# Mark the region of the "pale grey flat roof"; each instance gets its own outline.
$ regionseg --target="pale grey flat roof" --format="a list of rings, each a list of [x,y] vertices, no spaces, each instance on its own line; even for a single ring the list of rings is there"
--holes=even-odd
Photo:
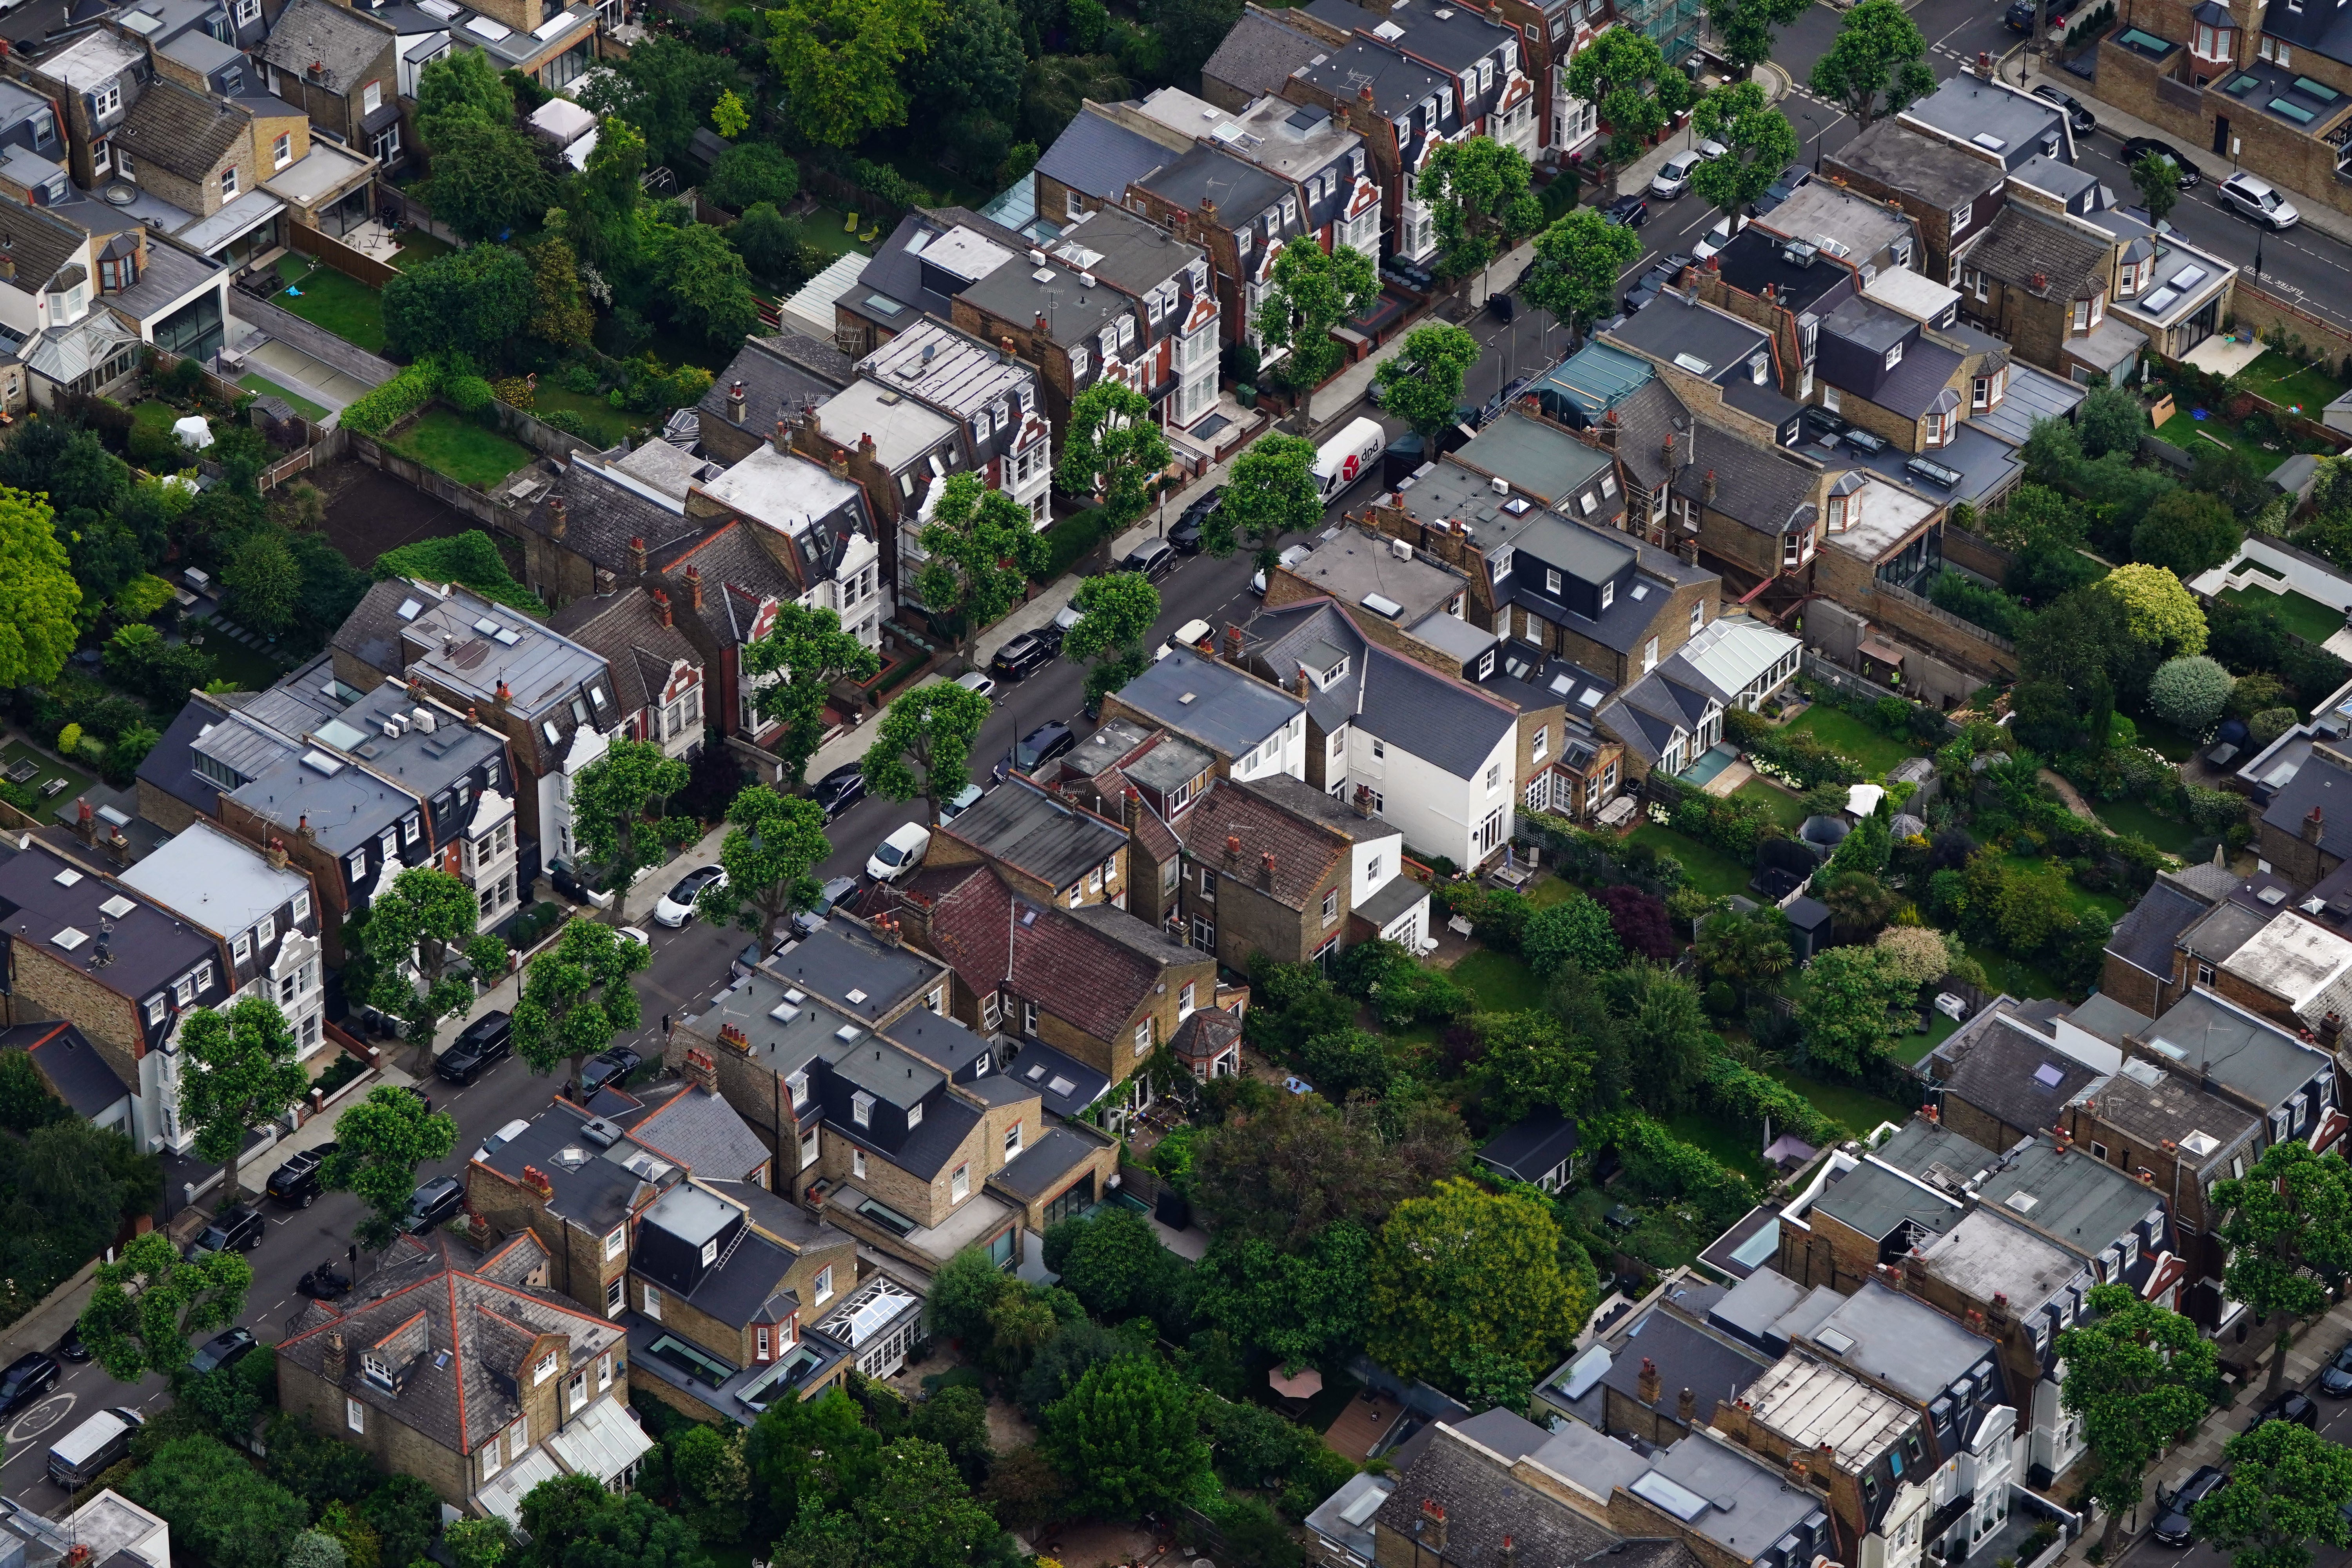
[[[290,868],[273,868],[257,849],[201,818],[120,875],[120,881],[210,931],[233,937],[254,927],[263,916],[277,913],[310,885],[308,877]]]

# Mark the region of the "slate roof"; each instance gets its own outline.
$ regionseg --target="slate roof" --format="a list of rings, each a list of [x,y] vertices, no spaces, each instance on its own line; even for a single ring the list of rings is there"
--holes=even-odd
[[[2159,877],[2115,928],[2105,952],[2146,973],[2166,979],[2172,973],[2176,947],[2181,935],[2205,914],[2210,903]]]
[[[1170,1040],[1170,1047],[1179,1059],[1189,1063],[1211,1061],[1229,1048],[1243,1036],[1244,1021],[1223,1008],[1200,1006],[1181,1024]]]
[[[753,533],[751,525],[738,520],[678,551],[658,567],[668,584],[675,615],[698,617],[719,646],[739,646],[751,641],[761,602],[769,598],[781,602],[797,599],[803,588]],[[702,588],[702,609],[695,610],[687,570],[690,565],[699,573]]]
[[[1419,1540],[1426,1503],[1442,1509],[1448,1528],[1443,1560],[1453,1568],[1498,1568],[1505,1561],[1504,1538],[1511,1537],[1519,1563],[1579,1563],[1619,1542],[1611,1531],[1562,1503],[1518,1481],[1447,1426],[1440,1425],[1432,1442],[1411,1465],[1375,1516],[1376,1522],[1409,1543]]]
[[[250,118],[224,100],[197,92],[160,76],[150,82],[129,109],[119,133],[139,159],[191,181],[205,182],[226,155],[250,138]],[[325,5],[324,0],[297,0],[324,9],[341,9]]]
[[[0,236],[5,236],[16,268],[16,288],[26,290],[37,289],[68,264],[83,255],[89,237],[84,231],[16,201],[0,198]]]
[[[568,1338],[571,1364],[579,1369],[622,1342],[621,1327],[577,1307],[551,1291],[524,1286],[521,1278],[548,1261],[548,1253],[532,1234],[524,1230],[485,1256],[444,1232],[398,1248],[341,1304],[311,1303],[295,1321],[297,1328],[278,1348],[278,1354],[315,1375],[320,1375],[330,1335],[341,1337],[348,1368],[340,1390],[439,1447],[469,1454],[522,1413],[509,1388],[531,1374],[523,1360],[543,1335]],[[361,1374],[361,1353],[372,1349],[397,1365],[415,1363],[405,1385],[395,1394]],[[443,1350],[453,1352],[446,1367],[435,1363]]]
[[[2336,6],[2305,7],[2299,5],[2272,4],[2265,6],[2262,23],[2263,30],[2273,38],[2311,50],[2340,63],[2352,63],[2352,16]]]
[[[965,208],[948,207],[910,210],[838,301],[846,308],[890,321],[895,330],[911,324],[869,303],[873,296],[910,306],[939,321],[949,320],[954,292],[940,292],[928,284],[921,256],[932,239],[960,227],[1005,252],[1009,265],[1024,256],[1030,242],[1020,235]]]
[[[682,1300],[713,1319],[739,1330],[754,1322],[785,1322],[801,1305],[796,1292],[778,1288],[795,1262],[794,1255],[754,1232],[742,1236]]]
[[[315,62],[325,66],[324,86],[347,97],[358,88],[367,69],[394,41],[393,31],[362,13],[326,0],[290,0],[255,54],[283,71],[308,79],[309,68]]]
[[[1189,649],[1176,649],[1118,691],[1118,700],[1156,722],[1230,758],[1241,755],[1262,744],[1304,706],[1296,697],[1231,666]]]
[[[1184,154],[1161,154],[1166,163],[1136,177],[1136,184],[1190,212],[1200,212],[1203,199],[1213,202],[1220,210],[1220,220],[1228,226],[1246,226],[1269,206],[1297,189],[1291,183],[1225,152],[1221,146],[1202,143]]]
[[[1349,841],[1325,826],[1225,780],[1218,780],[1181,819],[1177,832],[1194,858],[1224,878],[1264,891],[1289,909],[1304,911],[1334,865],[1349,856]],[[1239,854],[1228,853],[1227,838],[1239,838]],[[1265,871],[1263,856],[1274,856],[1271,876]]]
[[[1066,1176],[1107,1145],[1107,1142],[1080,1123],[1066,1123],[1050,1127],[1042,1137],[990,1178],[989,1184],[1027,1202],[1044,1199],[1057,1190]]]
[[[1698,448],[1677,469],[1672,491],[1762,532],[1777,535],[1811,523],[1818,513],[1811,498],[1821,476],[1818,468],[1717,426],[1703,423],[1696,432]],[[1713,500],[1705,500],[1706,479],[1711,470],[1717,478],[1717,493]],[[1691,455],[1690,439],[1685,438],[1680,450]]]
[[[550,619],[551,626],[606,658],[622,715],[661,708],[664,689],[676,660],[698,668],[702,661],[692,645],[674,623],[666,626],[649,589],[634,585],[615,595],[573,599]],[[700,692],[696,691],[694,706],[698,713]]]
[[[68,1022],[53,1020],[15,1026],[0,1031],[0,1048],[25,1048],[54,1091],[79,1116],[89,1121],[103,1115],[130,1097],[130,1092],[105,1059],[76,1026]]]
[[[1088,108],[1082,109],[1036,163],[1036,173],[1098,199],[1113,202],[1124,196],[1129,184],[1178,159],[1179,155],[1157,142]]]
[[[735,1181],[748,1175],[770,1159],[770,1151],[731,1106],[698,1085],[690,1085],[653,1108],[630,1129],[630,1139],[698,1174]]]
[[[1968,253],[1969,264],[2011,287],[2020,288],[2037,298],[2064,301],[2086,297],[2105,278],[2110,248],[2015,203],[2005,204],[1989,229]],[[2041,289],[2032,285],[2036,274],[2045,279]]]
[[[938,832],[976,848],[988,858],[1022,870],[1056,889],[1069,889],[1109,860],[1128,838],[1123,828],[1040,787],[1026,778],[1015,777],[987,794]]]
[[[1908,419],[1917,419],[1929,411],[1950,389],[1950,381],[1968,357],[1953,349],[1922,337],[1906,350],[1903,361],[1885,379],[1870,400]]]
[[[2315,747],[2307,761],[2276,794],[2263,816],[2263,824],[2291,837],[2299,837],[2310,812],[2316,807],[2323,812],[2318,846],[2325,854],[2341,858],[2352,858],[2352,773],[2332,750]]]
[[[824,402],[856,377],[856,363],[830,343],[798,333],[785,332],[769,336],[751,336],[698,402],[698,412],[705,420],[715,419],[765,437],[772,434],[777,420],[796,418],[806,405]],[[745,416],[739,422],[730,417],[730,388],[739,380],[745,385]]]
[[[2055,1126],[2065,1105],[2101,1076],[2037,1033],[1998,1021],[1975,1033],[1964,1050],[1952,1057],[1944,1085],[1946,1095],[1972,1105],[2011,1128],[2037,1129]]]
[[[1575,1152],[1579,1145],[1579,1125],[1555,1110],[1540,1109],[1498,1131],[1475,1152],[1480,1162],[1524,1181],[1532,1181],[1549,1173]]]
[[[1276,16],[1249,5],[1203,67],[1202,79],[1226,84],[1252,96],[1278,94],[1292,75],[1331,48],[1331,45],[1284,24]]]
[[[2284,1105],[2332,1063],[2328,1054],[2304,1043],[2277,1026],[2203,989],[2193,989],[2154,1022],[2145,1039],[2148,1048],[2178,1064],[2183,1071],[2201,1072],[2255,1104],[2269,1107]],[[2277,917],[2326,938],[2334,937],[2293,913]]]
[[[1664,437],[1675,434],[1678,451],[1688,451],[1687,432],[1678,430],[1675,422],[1691,423],[1687,409],[1663,378],[1654,375],[1613,406],[1620,424],[1616,453],[1634,483],[1652,492],[1668,477],[1663,458]]]
[[[1307,704],[1318,726],[1328,733],[1350,723],[1459,778],[1470,778],[1517,723],[1517,708],[1367,639],[1335,602],[1318,598],[1298,601],[1256,617],[1252,627],[1266,639],[1255,651],[1271,668],[1286,673],[1317,663],[1308,649],[1318,641],[1350,652],[1349,673],[1325,688],[1310,686]]]

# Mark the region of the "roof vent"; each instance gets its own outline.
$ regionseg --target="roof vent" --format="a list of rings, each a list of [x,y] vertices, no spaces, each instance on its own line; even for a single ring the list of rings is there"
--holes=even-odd
[[[852,1024],[845,1024],[835,1032],[836,1039],[845,1043],[853,1042],[858,1037],[861,1032],[857,1026]]]
[[[625,1130],[617,1123],[604,1118],[597,1118],[583,1123],[580,1130],[581,1138],[601,1149],[609,1149],[621,1141]]]

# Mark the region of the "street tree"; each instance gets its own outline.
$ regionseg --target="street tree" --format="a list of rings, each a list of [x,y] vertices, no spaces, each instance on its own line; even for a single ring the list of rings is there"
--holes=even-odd
[[[1691,189],[1729,216],[1755,202],[1798,156],[1801,144],[1786,115],[1768,103],[1761,88],[1751,80],[1720,86],[1700,99],[1694,110],[1693,130],[1697,136],[1713,139],[1728,149],[1723,156],[1702,163],[1691,174]],[[1755,8],[1750,4],[1740,8],[1744,14]],[[1756,5],[1773,0],[1754,0]]]
[[[1435,272],[1444,279],[1463,279],[1480,274],[1499,256],[1544,226],[1540,203],[1531,190],[1531,168],[1518,149],[1481,135],[1457,142],[1441,141],[1429,154],[1417,179],[1416,198],[1433,215],[1440,248]]]
[[[1087,388],[1073,402],[1063,456],[1056,466],[1055,485],[1066,494],[1096,496],[1103,508],[1106,536],[1114,538],[1139,519],[1151,506],[1157,486],[1173,459],[1172,450],[1145,396],[1120,382],[1104,379]]]
[[[1612,125],[1612,157],[1625,158],[1664,128],[1669,117],[1691,106],[1692,88],[1686,77],[1667,64],[1658,45],[1643,33],[1627,27],[1611,27],[1598,35],[1571,58],[1565,80],[1570,95],[1596,106],[1599,117]]]
[[[1161,608],[1159,590],[1139,573],[1118,572],[1087,578],[1080,584],[1072,600],[1081,616],[1066,633],[1063,647],[1066,656],[1090,663],[1085,689],[1090,704],[1142,674],[1150,662],[1143,644]]]
[[[297,1042],[282,1011],[266,996],[246,995],[234,1002],[226,1012],[199,1007],[188,1014],[180,1029],[180,1117],[196,1131],[192,1149],[199,1159],[223,1165],[222,1205],[235,1205],[240,1194],[238,1162],[248,1132],[281,1116],[309,1090],[308,1077],[295,1058]]]
[[[2101,1542],[2102,1558],[2110,1561],[2120,1520],[2141,1502],[2147,1469],[2167,1448],[2193,1431],[2209,1408],[2209,1390],[2216,1373],[2216,1349],[2189,1319],[2142,1299],[2128,1286],[2106,1283],[2091,1290],[2084,1321],[2058,1334],[2054,1348],[2066,1372],[2061,1386],[2061,1406],[2081,1421],[2084,1437],[2096,1464],[2089,1493],[2107,1514]]]
[[[0,600],[8,605],[8,615],[0,617],[0,681],[20,685],[43,684],[55,679],[72,651],[79,634],[77,613],[83,598],[65,544],[58,537],[52,510],[44,497],[0,487]]]
[[[1250,549],[1260,567],[1270,570],[1277,557],[1276,542],[1283,533],[1316,527],[1324,514],[1322,495],[1313,469],[1318,449],[1310,440],[1271,431],[1255,441],[1232,463],[1221,498],[1202,526],[1203,548],[1222,559],[1239,546]]]
[[[1209,1470],[1210,1448],[1202,1436],[1198,1393],[1158,1356],[1129,1354],[1090,1366],[1073,1389],[1045,1411],[1045,1440],[1059,1469],[1077,1486],[1079,1510],[1125,1518],[1173,1508]]]
[[[2240,1432],[2223,1446],[2228,1479],[2194,1506],[2193,1518],[2200,1532],[2219,1549],[2231,1552],[2234,1568],[2309,1568],[2315,1559],[2309,1544],[2315,1540],[2339,1552],[2352,1542],[2352,1519],[2344,1510],[2352,1505],[2352,1451],[2317,1432],[2290,1421],[2272,1419]]]
[[[1586,206],[1569,211],[1535,237],[1534,257],[1519,292],[1530,303],[1548,311],[1580,342],[1591,323],[1614,312],[1618,279],[1641,256],[1642,243],[1633,228],[1608,223],[1599,212]]]
[[[1311,237],[1301,237],[1287,243],[1275,258],[1269,281],[1254,322],[1264,350],[1287,352],[1282,379],[1298,396],[1298,423],[1311,428],[1310,408],[1313,390],[1338,371],[1345,351],[1330,335],[1333,329],[1371,309],[1381,294],[1374,261],[1350,247],[1336,245],[1327,252]]]
[[[786,601],[779,605],[770,624],[741,653],[744,680],[752,691],[754,711],[762,720],[782,725],[782,734],[768,747],[782,762],[780,781],[794,790],[803,786],[806,764],[823,740],[823,710],[829,689],[836,680],[866,681],[879,674],[879,657],[842,628],[837,612]]]
[[[584,1059],[609,1047],[620,1033],[636,1028],[641,1021],[639,1002],[629,978],[647,966],[651,953],[645,944],[621,935],[613,926],[577,917],[567,923],[559,940],[531,962],[512,1012],[512,1035],[515,1047],[533,1074],[546,1076],[568,1058],[575,1086]]]
[[[2179,202],[2179,172],[2170,160],[2152,150],[2144,153],[2130,168],[2130,176],[2152,223],[2162,223]]]
[[[1707,18],[1721,41],[1722,54],[1744,79],[1751,75],[1755,67],[1772,58],[1776,28],[1793,25],[1810,6],[1810,0],[1709,0],[1706,7]]]
[[[235,1322],[243,1313],[254,1270],[241,1252],[230,1249],[193,1258],[184,1257],[166,1233],[159,1230],[133,1237],[120,1249],[117,1261],[97,1267],[94,1290],[77,1324],[81,1339],[109,1374],[123,1384],[136,1383],[151,1372],[169,1375],[185,1367],[193,1355],[192,1337],[208,1336]]]
[[[764,784],[753,784],[738,794],[727,811],[730,827],[719,855],[727,879],[706,887],[698,898],[699,911],[715,925],[730,923],[759,933],[759,952],[772,951],[778,926],[794,911],[813,906],[819,890],[809,871],[831,853],[822,808],[807,797],[784,795]]]
[[[2274,1396],[2282,1384],[2294,1323],[2325,1310],[2332,1294],[2352,1275],[2352,1166],[2336,1151],[2315,1155],[2304,1141],[2273,1143],[2242,1177],[2214,1182],[2209,1199],[2209,1211],[2225,1215],[2217,1231],[2230,1259],[2222,1279],[2226,1291],[2263,1321],[2276,1315],[2284,1320],[2267,1382],[2267,1392]]]
[[[502,939],[478,931],[480,911],[478,895],[457,876],[429,864],[404,869],[370,904],[359,940],[369,977],[364,1000],[403,1022],[404,1037],[415,1049],[418,1072],[430,1068],[437,1029],[444,1022],[465,1013],[476,999],[476,975],[490,981],[506,973],[510,952]]]
[[[1480,346],[1468,330],[1450,324],[1434,323],[1413,330],[1398,353],[1377,367],[1374,377],[1383,410],[1402,418],[1420,435],[1429,440],[1459,418],[1465,378],[1480,354]]]
[[[336,1125],[335,1151],[323,1167],[321,1184],[332,1190],[353,1192],[370,1211],[359,1222],[353,1236],[360,1245],[378,1251],[390,1246],[401,1233],[399,1222],[414,1193],[416,1167],[446,1158],[455,1147],[457,1128],[451,1114],[430,1110],[418,1092],[404,1086],[384,1085],[373,1089],[366,1099],[344,1109]]]
[[[1534,1371],[1548,1368],[1584,1324],[1597,1300],[1591,1276],[1573,1282],[1561,1268],[1559,1230],[1548,1207],[1516,1194],[1493,1194],[1461,1177],[1439,1181],[1429,1195],[1401,1202],[1381,1229],[1370,1268],[1368,1349],[1375,1361],[1402,1375],[1454,1384],[1455,1361],[1468,1352],[1489,1351],[1518,1360]]]
[[[872,792],[902,804],[921,793],[930,805],[932,823],[937,824],[939,806],[968,786],[971,748],[992,707],[989,699],[955,682],[935,681],[902,694],[890,704],[877,727],[876,738],[861,762],[864,777]]]
[[[785,114],[807,141],[832,147],[852,147],[879,129],[906,123],[909,102],[901,80],[904,62],[925,54],[945,8],[935,0],[898,0],[883,5],[863,0],[789,0],[766,13],[770,24],[769,58],[783,89]]]
[[[1934,72],[1924,61],[1927,46],[1923,34],[1898,0],[1863,0],[1844,15],[1831,47],[1816,61],[1809,79],[1812,91],[1842,108],[1864,126],[1935,90]]]
[[[686,819],[665,821],[662,812],[668,797],[687,788],[690,771],[685,761],[668,756],[654,742],[615,738],[604,756],[583,768],[574,778],[572,793],[572,832],[584,859],[596,869],[595,887],[613,895],[612,910],[617,921],[624,896],[644,869],[661,864],[667,858],[664,841],[693,826]]]
[[[918,601],[936,616],[960,623],[956,651],[966,664],[972,663],[978,635],[1019,603],[1033,574],[1045,568],[1049,552],[1027,508],[1002,489],[986,488],[977,475],[964,471],[944,479],[929,521],[921,528],[918,543],[927,557],[915,578]]]

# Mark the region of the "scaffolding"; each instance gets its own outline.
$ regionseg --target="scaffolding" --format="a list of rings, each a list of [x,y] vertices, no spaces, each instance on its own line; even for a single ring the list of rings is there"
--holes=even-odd
[[[1644,34],[1658,45],[1667,64],[1679,68],[1699,50],[1703,11],[1700,0],[1622,0],[1618,8],[1619,23]]]

